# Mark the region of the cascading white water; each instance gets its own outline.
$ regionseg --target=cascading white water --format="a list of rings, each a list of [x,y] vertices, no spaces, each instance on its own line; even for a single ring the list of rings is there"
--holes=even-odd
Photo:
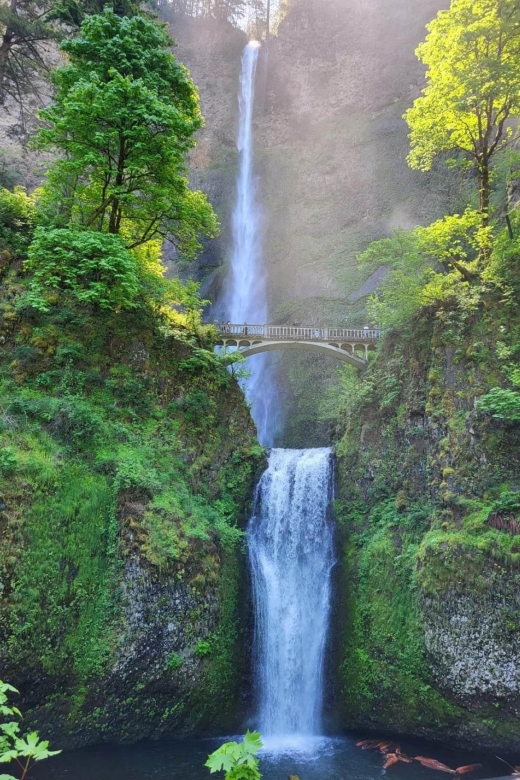
[[[260,45],[253,40],[246,46],[243,54],[239,98],[239,123],[237,144],[240,155],[237,182],[236,201],[232,217],[232,230],[233,242],[230,263],[230,276],[226,286],[229,292],[228,310],[232,322],[241,323],[249,318],[249,323],[263,323],[267,316],[267,306],[264,275],[261,260],[261,217],[256,194],[256,179],[253,168],[253,139],[252,126],[255,90],[255,81]]]
[[[329,449],[290,450],[274,449],[270,452],[269,467],[258,484],[254,515],[249,524],[249,550],[252,569],[255,610],[255,653],[259,702],[258,724],[264,738],[286,746],[320,733],[322,702],[324,657],[329,616],[330,574],[333,562],[332,531],[328,516],[332,487],[332,455]],[[239,99],[239,130],[237,144],[240,155],[235,206],[232,219],[233,242],[229,270],[219,308],[222,316],[234,323],[264,324],[268,311],[261,242],[262,220],[258,202],[253,150],[253,115],[256,73],[260,46],[252,41],[243,52]],[[265,446],[272,447],[279,422],[279,406],[272,362],[269,355],[260,354],[248,360],[249,377],[244,388],[251,402],[260,441]]]
[[[264,267],[262,262],[261,213],[257,199],[253,152],[253,116],[255,92],[255,82],[260,46],[258,42],[252,41],[244,48],[240,81],[239,104],[239,123],[237,144],[240,155],[236,189],[236,199],[232,219],[232,247],[228,276],[224,284],[224,293],[220,307],[225,319],[235,323],[265,324],[268,312]],[[275,403],[276,395],[273,389],[272,362],[268,355],[262,354],[248,360],[249,379],[243,385],[252,406],[252,414],[257,426],[260,441],[266,446],[272,446],[278,423],[278,411]]]
[[[320,734],[323,687],[324,658],[330,607],[331,571],[333,564],[333,535],[328,513],[332,493],[333,479],[331,450],[325,448],[301,450],[272,449],[268,466],[258,485],[254,512],[248,531],[255,609],[255,655],[259,701],[259,729],[268,739],[274,737],[283,744],[293,744],[296,738]]]

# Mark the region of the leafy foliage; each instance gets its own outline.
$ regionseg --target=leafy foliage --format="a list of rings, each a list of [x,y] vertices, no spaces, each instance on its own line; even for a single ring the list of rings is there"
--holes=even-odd
[[[512,421],[520,421],[520,393],[511,389],[495,387],[490,390],[490,392],[481,397],[478,402],[478,408],[483,411],[489,412],[494,418]]]
[[[49,310],[54,291],[71,294],[77,303],[84,305],[94,305],[104,309],[116,309],[133,307],[140,288],[137,272],[136,258],[125,248],[119,236],[91,231],[77,231],[66,229],[47,230],[41,227],[36,229],[34,239],[29,249],[25,270],[32,272],[28,300],[36,309],[44,312]]]
[[[480,210],[486,220],[489,209],[490,183],[490,160],[515,134],[507,120],[520,114],[520,9],[516,0],[452,0],[449,10],[439,12],[437,18],[428,25],[429,35],[417,50],[417,55],[427,66],[427,85],[422,95],[406,113],[405,117],[411,129],[410,139],[412,147],[409,157],[410,166],[429,171],[437,154],[456,150],[463,152],[476,168],[479,182]]]
[[[25,255],[33,233],[35,221],[35,200],[33,196],[28,196],[24,188],[16,187],[13,192],[0,187],[0,253],[7,250],[9,254],[20,257]]]
[[[140,8],[140,0],[57,0],[53,3],[49,18],[53,20],[58,20],[69,27],[76,28],[80,26],[86,16],[100,14],[106,6],[110,6],[116,15],[121,16],[133,16],[139,14]]]
[[[258,732],[252,732],[248,730],[241,743],[232,741],[224,744],[209,756],[205,764],[209,768],[211,773],[224,771],[226,780],[260,780],[259,761],[256,756],[262,746],[261,737]]]
[[[408,321],[423,307],[438,306],[450,300],[464,301],[466,306],[473,306],[474,292],[470,286],[475,274],[475,264],[482,251],[489,251],[492,235],[490,226],[481,226],[479,213],[468,207],[463,214],[447,216],[426,227],[418,227],[411,231],[397,230],[392,237],[373,242],[358,258],[360,263],[373,266],[384,263],[389,271],[383,282],[380,293],[373,296],[370,302],[371,319],[385,327],[397,327]]]
[[[40,130],[39,148],[60,150],[62,157],[49,172],[43,199],[43,208],[51,222],[58,222],[60,227],[77,227],[120,235],[129,249],[161,237],[167,237],[176,243],[182,253],[191,257],[199,247],[198,235],[214,236],[218,230],[214,213],[203,193],[189,190],[184,156],[195,143],[193,135],[202,125],[197,91],[186,70],[169,51],[172,42],[160,25],[142,17],[120,18],[108,7],[102,14],[85,18],[77,36],[61,45],[70,62],[55,72],[56,103],[40,113],[50,127]]]
[[[49,742],[45,740],[40,740],[38,732],[34,731],[22,736],[20,732],[20,727],[17,720],[11,720],[0,725],[0,763],[8,763],[15,761],[20,767],[20,780],[24,780],[33,762],[37,762],[62,752],[49,750]],[[14,687],[0,680],[0,712],[4,717],[21,718],[21,713],[16,707],[9,703],[9,693],[19,693]],[[12,775],[0,774],[1,780],[17,780]]]

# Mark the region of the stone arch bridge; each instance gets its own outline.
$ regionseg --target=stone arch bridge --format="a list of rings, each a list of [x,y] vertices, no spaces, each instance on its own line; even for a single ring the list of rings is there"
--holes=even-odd
[[[216,325],[220,335],[219,343],[226,348],[235,348],[245,357],[269,351],[291,349],[305,349],[325,354],[360,368],[367,364],[369,350],[373,349],[382,334],[382,330],[365,327],[361,329],[349,329],[291,326],[278,326],[220,323]]]

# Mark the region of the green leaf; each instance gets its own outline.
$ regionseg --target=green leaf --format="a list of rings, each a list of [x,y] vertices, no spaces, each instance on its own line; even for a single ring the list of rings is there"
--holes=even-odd
[[[3,763],[7,763],[16,758],[20,755],[17,749],[12,749],[0,754],[0,762]]]
[[[15,735],[19,733],[20,728],[19,723],[15,721],[13,721],[0,725],[0,729],[7,735],[14,737]]]

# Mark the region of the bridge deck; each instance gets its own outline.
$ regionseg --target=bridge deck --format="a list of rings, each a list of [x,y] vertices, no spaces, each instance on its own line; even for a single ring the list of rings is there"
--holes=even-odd
[[[281,326],[259,325],[219,323],[215,325],[224,339],[243,338],[251,339],[283,341],[288,340],[318,342],[325,342],[374,343],[382,336],[382,330],[369,328],[355,329],[331,328],[300,326]]]

